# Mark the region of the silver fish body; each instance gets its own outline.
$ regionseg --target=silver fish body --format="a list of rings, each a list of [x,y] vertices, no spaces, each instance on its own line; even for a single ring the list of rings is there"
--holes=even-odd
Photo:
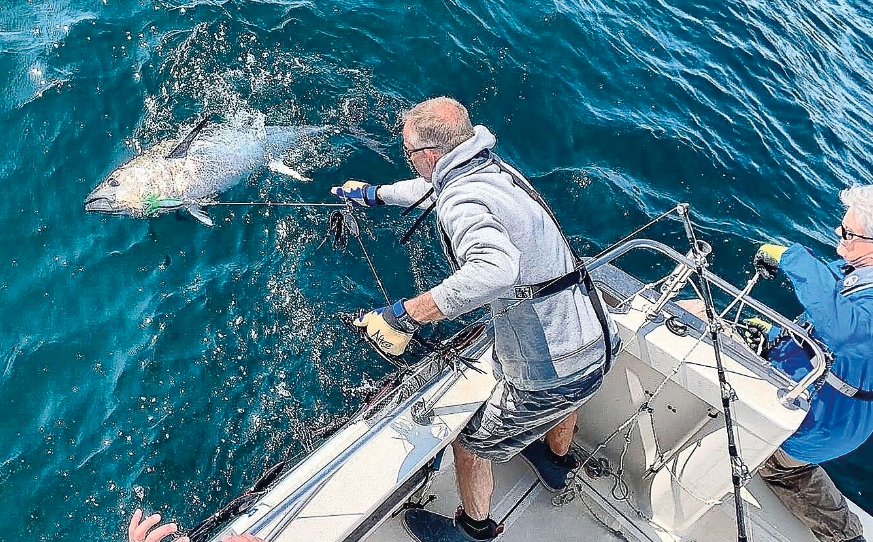
[[[324,130],[324,128],[308,126],[292,127],[227,124],[209,124],[204,121],[186,138],[162,142],[138,155],[115,170],[88,195],[85,201],[85,211],[144,218],[183,208],[190,210],[200,221],[212,223],[201,207],[273,160],[279,160],[284,153],[295,146],[302,137]]]

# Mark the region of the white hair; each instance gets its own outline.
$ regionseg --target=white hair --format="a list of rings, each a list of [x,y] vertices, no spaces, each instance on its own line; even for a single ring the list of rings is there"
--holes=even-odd
[[[873,186],[869,185],[854,185],[841,191],[840,196],[841,201],[847,210],[852,208],[864,231],[862,233],[869,236],[873,235]]]
[[[445,154],[475,135],[467,109],[458,101],[448,97],[438,97],[419,103],[403,115],[403,122],[409,125],[416,142],[416,146],[436,146]]]

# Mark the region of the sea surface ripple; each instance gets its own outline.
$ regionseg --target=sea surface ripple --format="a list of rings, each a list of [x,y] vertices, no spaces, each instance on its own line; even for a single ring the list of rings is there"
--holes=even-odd
[[[365,391],[390,368],[350,338],[335,314],[381,304],[381,296],[354,242],[345,253],[319,246],[327,219],[322,209],[212,208],[217,225],[211,229],[181,215],[143,221],[83,214],[82,199],[108,172],[143,148],[184,132],[202,112],[262,114],[269,123],[331,125],[336,135],[297,150],[288,160],[315,180],[307,185],[264,171],[223,195],[224,200],[325,201],[328,187],[350,177],[384,183],[409,176],[399,145],[398,114],[422,98],[445,94],[467,103],[475,122],[489,126],[499,137],[499,153],[531,176],[586,254],[598,251],[679,201],[690,201],[703,236],[715,244],[715,270],[738,284],[748,277],[752,251],[760,241],[802,242],[823,255],[832,254],[840,188],[873,181],[873,7],[863,0],[608,0],[442,0],[433,2],[260,0],[9,0],[0,7],[0,174],[5,192],[0,204],[0,390],[5,407],[0,427],[0,538],[10,540],[123,540],[125,519],[139,505],[190,526],[251,483],[267,464],[311,450],[313,429],[354,410]],[[379,208],[362,218],[370,251],[392,297],[406,297],[435,284],[448,272],[431,226],[407,249],[395,242],[412,220]],[[854,501],[873,510],[871,445],[825,466]],[[799,308],[785,289],[768,282],[755,293],[792,314]],[[658,225],[650,234],[681,244],[677,223]],[[628,264],[644,275],[662,269],[628,257]]]

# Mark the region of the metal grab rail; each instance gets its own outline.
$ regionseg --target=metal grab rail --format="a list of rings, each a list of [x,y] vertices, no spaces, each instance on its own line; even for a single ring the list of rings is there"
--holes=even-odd
[[[825,354],[816,341],[812,340],[807,331],[771,308],[752,297],[746,294],[736,287],[708,270],[704,270],[704,279],[730,295],[742,299],[745,304],[777,323],[784,329],[788,330],[812,347],[814,354],[812,359],[813,369],[781,398],[782,403],[786,405],[794,404],[797,398],[827,371]],[[695,269],[697,264],[689,258],[663,243],[648,239],[633,239],[620,244],[605,253],[599,257],[586,261],[586,266],[589,271],[596,269],[624,255],[632,250],[641,249],[647,249],[663,254],[677,263]]]

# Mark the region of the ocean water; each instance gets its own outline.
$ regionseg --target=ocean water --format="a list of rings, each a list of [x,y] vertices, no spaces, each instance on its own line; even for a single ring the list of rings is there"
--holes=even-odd
[[[335,126],[334,135],[302,144],[287,161],[314,180],[305,184],[265,170],[223,195],[222,200],[328,201],[328,187],[350,177],[384,183],[410,176],[399,146],[398,114],[422,98],[450,94],[468,105],[474,120],[498,134],[498,151],[532,178],[584,252],[595,253],[679,201],[691,202],[701,236],[715,244],[714,269],[737,284],[746,280],[756,243],[767,240],[802,242],[823,255],[833,254],[834,228],[841,215],[837,192],[850,184],[873,182],[873,9],[864,0],[726,0],[623,0],[362,2],[269,0],[5,0],[0,7],[0,178],[0,394],[0,511],[2,540],[123,540],[127,518],[138,505],[190,526],[255,480],[266,465],[310,450],[313,429],[353,411],[362,396],[390,367],[349,337],[336,314],[384,302],[354,241],[346,252],[319,247],[328,219],[324,209],[212,208],[213,229],[183,215],[140,220],[84,214],[82,200],[97,182],[138,150],[184,132],[202,113],[262,115],[267,123]],[[396,210],[376,209],[361,216],[366,242],[391,297],[406,297],[435,284],[449,271],[430,226],[406,249],[395,242],[411,221]],[[873,444],[826,465],[843,490],[873,511]],[[783,282],[761,284],[755,294],[793,314],[798,308]],[[652,235],[681,243],[677,222],[657,226]],[[650,273],[648,262],[630,257],[629,265]]]

